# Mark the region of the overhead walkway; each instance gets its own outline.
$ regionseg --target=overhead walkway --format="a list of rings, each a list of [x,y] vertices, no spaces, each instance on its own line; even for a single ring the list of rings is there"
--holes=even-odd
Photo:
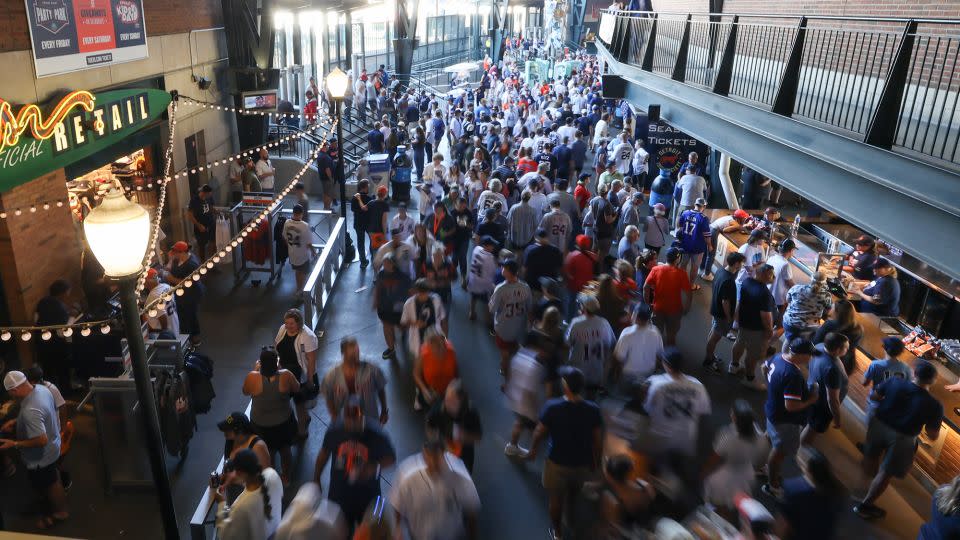
[[[610,71],[626,80],[626,97],[641,108],[658,103],[663,120],[781,183],[806,198],[895,245],[908,248],[924,262],[960,279],[960,260],[944,248],[960,235],[960,118],[958,58],[960,21],[876,18],[753,16],[606,11],[602,15],[597,46]]]

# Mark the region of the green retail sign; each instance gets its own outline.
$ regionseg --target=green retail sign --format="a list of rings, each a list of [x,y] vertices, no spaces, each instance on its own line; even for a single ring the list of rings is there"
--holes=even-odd
[[[12,105],[0,98],[0,192],[4,192],[105,149],[142,129],[164,113],[172,97],[167,91],[152,89],[127,89],[95,93],[76,91],[68,94],[45,112],[35,105],[22,105],[14,115]]]

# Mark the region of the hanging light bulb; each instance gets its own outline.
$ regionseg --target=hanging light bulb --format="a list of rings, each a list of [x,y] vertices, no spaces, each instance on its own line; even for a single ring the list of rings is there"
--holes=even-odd
[[[209,270],[205,267],[203,267],[199,269],[199,273],[202,275],[205,275],[208,271]]]
[[[81,329],[80,334],[81,336],[86,337],[90,335],[91,333],[91,328],[89,327],[85,327]]]
[[[101,333],[105,335],[109,333],[111,328],[110,328],[109,324],[103,324],[100,329]]]
[[[44,341],[49,341],[52,337],[52,333],[48,330],[46,330],[41,333],[41,339]]]
[[[63,337],[68,338],[72,336],[73,334],[73,328],[71,327],[66,327],[61,332]]]
[[[12,338],[12,334],[8,331],[3,331],[0,335],[0,340],[4,341],[8,341]]]
[[[190,279],[186,279],[185,281],[184,279],[183,286],[187,288],[192,287],[193,283],[194,282]]]
[[[148,311],[148,316],[152,318],[156,317],[158,313],[156,309],[151,309],[149,310]]]
[[[224,251],[228,253],[233,251],[233,246],[231,245],[227,245],[224,250]]]
[[[21,339],[25,342],[30,341],[32,334],[28,331],[24,331],[21,335]]]
[[[209,269],[212,269],[214,266],[214,262],[210,261],[212,262],[207,262],[205,266]]]
[[[186,292],[182,289],[177,289],[176,291],[176,295],[179,296],[183,296],[185,293]]]
[[[212,257],[212,262],[215,264],[220,262],[221,260],[221,256],[219,255],[214,255],[216,256]]]

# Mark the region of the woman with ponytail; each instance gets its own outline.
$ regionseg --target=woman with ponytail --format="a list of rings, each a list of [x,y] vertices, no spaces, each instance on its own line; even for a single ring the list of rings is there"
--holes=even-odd
[[[233,459],[226,464],[225,468],[232,472],[244,487],[243,491],[232,504],[224,508],[217,516],[218,538],[225,540],[266,540],[276,532],[281,518],[283,489],[280,477],[274,469],[262,467],[255,452],[247,448],[238,452]],[[214,492],[214,498],[223,501],[223,494],[219,487],[218,476],[211,479],[211,488]]]

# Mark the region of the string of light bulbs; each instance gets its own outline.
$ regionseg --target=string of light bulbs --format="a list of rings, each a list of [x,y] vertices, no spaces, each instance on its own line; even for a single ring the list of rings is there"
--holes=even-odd
[[[327,125],[319,123],[304,131],[280,138],[266,144],[251,148],[220,160],[215,160],[200,166],[184,168],[170,176],[168,169],[164,176],[151,181],[146,184],[133,187],[123,186],[124,192],[128,194],[151,189],[156,185],[163,192],[163,186],[169,182],[192,173],[212,170],[218,167],[227,165],[242,157],[251,156],[263,149],[275,148],[309,134]],[[19,217],[25,214],[33,214],[41,210],[49,210],[53,208],[61,208],[68,204],[69,200],[60,198],[38,202],[28,207],[18,207],[11,210],[0,211],[0,220],[13,216]]]
[[[336,126],[336,121],[324,136],[322,141],[313,152],[302,168],[294,175],[290,181],[274,198],[264,209],[260,214],[250,220],[244,228],[229,241],[224,248],[220,250],[208,259],[202,262],[194,272],[184,278],[164,294],[141,309],[141,314],[150,317],[156,316],[174,296],[183,296],[187,288],[191,287],[218,264],[225,257],[241,244],[256,228],[261,221],[268,218],[271,212],[282,204],[282,200],[295,186],[303,175],[307,172]],[[149,267],[145,265],[143,276]]]
[[[311,115],[307,115],[304,113],[284,113],[252,110],[221,105],[216,103],[202,101],[182,95],[178,98],[186,104],[208,109],[235,113],[250,116],[266,116],[272,118],[284,119],[289,118],[301,118],[305,116],[312,116],[318,119],[325,118],[332,118],[329,113],[318,108],[317,112]]]

